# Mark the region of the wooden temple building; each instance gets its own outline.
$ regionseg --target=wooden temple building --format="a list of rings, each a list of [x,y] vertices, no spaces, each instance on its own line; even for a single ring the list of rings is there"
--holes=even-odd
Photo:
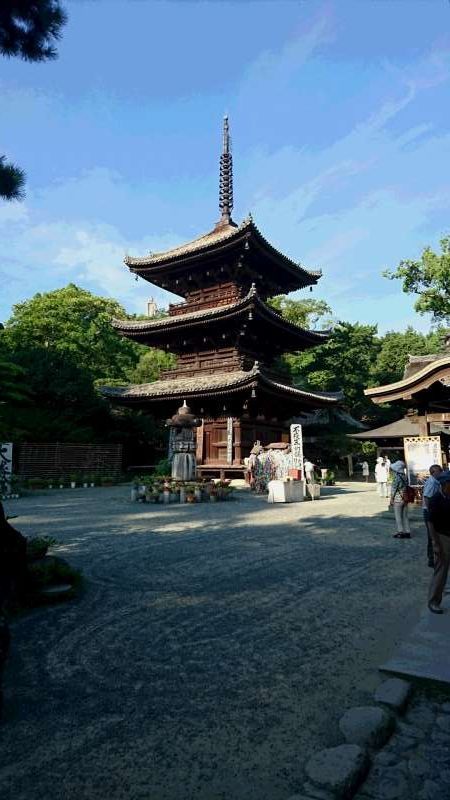
[[[414,356],[409,356],[402,380],[386,385],[366,389],[365,394],[377,404],[389,404],[408,414],[401,419],[378,428],[350,435],[354,440],[370,440],[377,443],[378,452],[394,451],[399,452],[403,450],[404,439],[408,437],[416,437],[439,436],[445,464],[450,459],[450,339],[447,339],[445,353]]]
[[[405,368],[402,380],[391,384],[366,389],[365,394],[378,404],[392,404],[411,409],[414,421],[417,426],[417,435],[428,436],[430,432],[430,426],[437,423],[441,425],[450,423],[450,350],[447,343],[447,353],[416,356],[409,356],[409,361]]]
[[[315,285],[322,273],[309,271],[280,252],[263,237],[250,216],[238,225],[232,220],[233,196],[232,160],[228,122],[225,117],[220,163],[219,220],[211,231],[189,243],[161,253],[155,253],[138,258],[126,256],[125,263],[133,274],[182,298],[182,302],[169,305],[167,317],[139,321],[115,320],[113,324],[120,334],[138,343],[163,349],[178,356],[176,367],[163,371],[158,380],[149,384],[105,388],[104,394],[115,403],[148,411],[160,419],[168,418],[184,400],[203,422],[197,433],[197,463],[200,473],[231,473],[241,471],[244,457],[248,456],[255,440],[265,444],[275,441],[288,441],[288,420],[304,411],[336,407],[339,398],[334,394],[304,391],[291,385],[276,367],[277,359],[285,352],[301,351],[322,344],[329,334],[306,330],[286,320],[267,303],[269,297]]]

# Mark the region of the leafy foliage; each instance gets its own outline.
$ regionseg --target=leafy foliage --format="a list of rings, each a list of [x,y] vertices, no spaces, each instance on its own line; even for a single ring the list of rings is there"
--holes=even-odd
[[[17,56],[27,61],[38,62],[55,59],[57,55],[56,44],[61,35],[62,29],[67,20],[67,15],[58,0],[0,0],[0,54],[7,57]],[[4,156],[0,156],[0,197],[8,201],[24,199],[25,172],[19,167],[6,161]]]
[[[146,348],[144,352],[140,355],[139,360],[135,368],[129,374],[130,380],[135,383],[148,383],[157,380],[163,370],[172,368],[176,363],[176,358],[173,354],[154,348]]]
[[[159,426],[152,417],[136,412],[110,408],[97,389],[98,384],[127,383],[137,366],[144,348],[120,337],[111,325],[111,318],[125,315],[124,309],[114,300],[98,297],[72,284],[63,289],[36,295],[29,300],[14,307],[12,316],[0,334],[0,377],[2,358],[9,377],[11,399],[0,407],[0,423],[6,440],[91,442],[118,441],[129,447],[148,448],[150,442],[164,439]],[[26,393],[18,394],[19,389],[12,377],[17,371],[17,380],[26,381]]]
[[[371,372],[370,386],[383,385],[400,380],[403,376],[404,368],[408,362],[408,355],[422,355],[441,352],[444,347],[445,330],[441,328],[428,334],[423,334],[414,330],[410,325],[404,332],[389,331],[382,337],[380,350]]]
[[[340,322],[336,326],[330,339],[322,345],[302,353],[289,355],[285,357],[295,383],[305,389],[328,391],[343,390],[346,402],[352,414],[357,418],[364,418],[373,414],[373,405],[363,394],[364,389],[369,385],[371,370],[380,349],[380,343],[376,336],[377,330],[376,326],[345,322]]]
[[[30,358],[37,357],[38,380],[41,372],[50,369],[56,377],[66,369],[76,368],[97,379],[127,379],[129,373],[136,365],[142,348],[120,337],[111,325],[112,317],[126,316],[123,307],[115,300],[99,297],[70,283],[66,288],[35,295],[30,299],[13,307],[13,315],[6,324],[4,334],[7,344],[30,368]],[[61,376],[66,384],[68,374]]]
[[[403,281],[402,291],[408,294],[419,294],[414,308],[421,314],[430,313],[434,316],[432,321],[450,323],[450,235],[441,240],[441,253],[437,254],[429,247],[424,248],[420,260],[402,260],[395,272],[387,271],[383,274],[390,279],[399,279]]]
[[[288,298],[286,295],[279,295],[268,300],[269,304],[287,320],[304,328],[314,329],[320,321],[322,328],[327,327],[331,327],[331,317],[332,311],[329,305],[325,301],[314,299],[308,299],[296,300]]]
[[[7,162],[5,156],[0,156],[0,197],[6,200],[22,200],[24,196],[25,175],[24,171],[14,164]]]
[[[0,54],[8,57],[17,56],[31,62],[51,60],[57,58],[57,51],[55,46],[61,35],[62,29],[67,20],[67,15],[58,0],[2,0],[0,8]]]

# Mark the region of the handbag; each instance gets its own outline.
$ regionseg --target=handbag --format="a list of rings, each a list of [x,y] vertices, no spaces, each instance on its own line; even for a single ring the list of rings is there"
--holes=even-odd
[[[402,494],[402,498],[405,504],[414,503],[416,494],[414,488],[408,485],[403,489]]]

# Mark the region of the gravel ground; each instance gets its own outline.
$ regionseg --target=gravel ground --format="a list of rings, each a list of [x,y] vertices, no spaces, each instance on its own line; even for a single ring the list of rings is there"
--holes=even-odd
[[[83,571],[86,581],[83,595],[74,602],[40,609],[14,622],[14,646],[5,676],[5,719],[0,729],[0,795],[3,800],[276,800],[285,800],[302,785],[304,763],[314,750],[341,742],[336,722],[348,707],[369,702],[380,679],[376,667],[389,657],[424,605],[429,572],[426,562],[426,543],[419,510],[414,512],[412,541],[392,539],[393,521],[371,484],[345,484],[328,488],[320,502],[269,506],[264,499],[242,492],[231,502],[188,506],[148,506],[129,503],[129,487],[59,491],[8,503],[8,512],[21,514],[15,525],[26,534],[52,534],[61,544],[54,550]]]

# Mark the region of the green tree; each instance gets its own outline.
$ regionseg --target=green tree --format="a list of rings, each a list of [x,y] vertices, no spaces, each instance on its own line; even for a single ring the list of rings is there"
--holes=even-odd
[[[26,404],[29,399],[29,390],[26,381],[25,374],[25,370],[15,364],[10,358],[4,349],[0,330],[0,441],[10,438],[10,426],[7,420],[16,412],[18,408]]]
[[[332,322],[331,319],[332,311],[329,305],[323,300],[309,299],[294,300],[289,298],[285,295],[279,295],[270,299],[268,303],[285,318],[291,322],[305,328],[314,329],[320,321],[322,328],[327,327],[331,327]]]
[[[320,346],[296,355],[292,354],[285,357],[295,384],[306,389],[326,391],[344,391],[345,403],[356,418],[372,418],[374,414],[374,406],[364,395],[364,390],[369,384],[371,373],[380,348],[380,343],[377,337],[377,327],[373,325],[363,325],[359,323],[339,322],[327,342]]]
[[[415,303],[415,308],[420,314],[431,313],[434,322],[450,323],[450,235],[441,240],[441,254],[436,253],[429,247],[424,248],[420,260],[402,260],[394,273],[388,270],[383,273],[388,279],[398,279],[403,282],[402,289],[406,294],[418,294],[419,296]]]
[[[428,334],[422,334],[410,326],[403,332],[389,331],[380,340],[381,346],[371,373],[370,384],[372,386],[388,384],[402,379],[405,366],[408,362],[408,355],[423,355],[442,351],[444,342],[445,330],[441,328]]]
[[[129,374],[130,380],[134,383],[149,383],[158,379],[162,371],[176,365],[176,358],[172,353],[168,353],[159,349],[153,348],[148,348],[142,353],[136,366]]]
[[[55,59],[57,55],[56,44],[61,35],[62,29],[67,20],[67,15],[58,0],[0,0],[0,54],[7,57],[17,56],[27,61],[36,62]],[[25,173],[16,165],[6,161],[5,156],[0,156],[0,197],[7,200],[21,200],[24,195]]]
[[[39,351],[38,362],[43,370],[46,363],[51,371],[53,362],[59,366],[58,358],[62,357],[86,372],[93,379],[118,379],[127,380],[129,373],[135,368],[142,350],[140,346],[121,338],[111,325],[112,318],[126,316],[124,308],[115,300],[96,296],[70,283],[66,288],[35,295],[30,299],[14,306],[12,315],[5,325],[4,337],[11,352],[15,353],[18,363],[32,369],[32,353]]]

